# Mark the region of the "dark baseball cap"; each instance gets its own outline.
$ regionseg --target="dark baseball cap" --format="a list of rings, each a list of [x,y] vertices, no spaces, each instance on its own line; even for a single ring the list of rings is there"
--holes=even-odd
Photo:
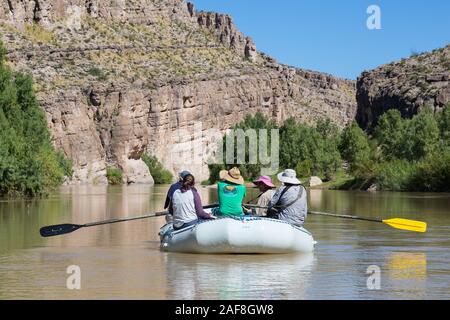
[[[179,173],[179,177],[183,179],[188,175],[192,175],[189,171],[185,170],[183,171],[182,171]]]

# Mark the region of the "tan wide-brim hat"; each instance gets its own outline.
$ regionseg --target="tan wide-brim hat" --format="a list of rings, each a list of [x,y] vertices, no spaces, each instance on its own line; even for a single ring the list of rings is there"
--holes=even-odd
[[[236,167],[233,168],[229,170],[221,170],[219,174],[220,179],[223,180],[233,183],[241,185],[243,185],[245,181],[244,182],[244,178],[241,175],[240,170]]]

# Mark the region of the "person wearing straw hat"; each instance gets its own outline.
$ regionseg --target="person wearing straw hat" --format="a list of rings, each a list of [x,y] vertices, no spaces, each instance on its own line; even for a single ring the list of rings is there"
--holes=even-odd
[[[270,201],[273,197],[275,193],[275,186],[269,176],[260,176],[257,180],[253,181],[253,182],[260,192],[260,195],[256,198],[258,199],[257,206],[260,207],[267,207]],[[257,216],[266,216],[267,212],[267,209],[259,208],[257,208],[255,212]]]
[[[235,167],[229,170],[224,170],[220,171],[219,175],[221,180],[218,184],[218,191],[219,209],[214,210],[214,214],[220,216],[244,216],[243,205],[243,201],[246,195],[246,188],[244,184],[244,180],[238,168]]]
[[[295,170],[287,169],[277,175],[278,180],[283,183],[283,186],[278,189],[268,205],[268,217],[279,219],[287,222],[293,225],[302,226],[307,216],[307,197],[305,188],[301,184],[301,182],[297,179]]]

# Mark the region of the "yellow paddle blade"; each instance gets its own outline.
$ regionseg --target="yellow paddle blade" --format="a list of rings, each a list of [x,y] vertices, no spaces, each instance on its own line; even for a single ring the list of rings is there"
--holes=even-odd
[[[382,220],[382,222],[394,228],[405,230],[407,230],[417,232],[422,232],[422,233],[426,232],[427,228],[427,224],[425,222],[412,220],[396,218],[392,219],[386,220]]]

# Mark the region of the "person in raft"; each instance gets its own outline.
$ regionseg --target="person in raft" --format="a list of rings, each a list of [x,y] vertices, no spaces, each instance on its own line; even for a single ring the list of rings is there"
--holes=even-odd
[[[244,184],[244,180],[238,168],[235,167],[227,171],[228,170],[224,170],[220,171],[219,175],[221,180],[218,184],[218,193],[219,207],[213,210],[213,214],[217,216],[235,216],[240,217],[244,215],[243,205],[243,201],[246,195],[246,188]]]
[[[268,176],[260,176],[257,180],[253,181],[253,182],[260,192],[260,194],[257,199],[258,199],[257,206],[262,207],[266,207],[268,206],[270,201],[273,197],[275,193],[275,186],[272,182],[271,178]],[[255,212],[257,216],[266,216],[267,214],[267,209],[259,208],[257,208]]]
[[[199,193],[195,188],[195,177],[191,174],[186,174],[181,182],[181,188],[174,191],[172,199],[173,215],[173,224],[174,230],[182,229],[195,224],[204,219],[215,219],[215,217],[204,211]]]
[[[166,215],[166,222],[169,223],[173,222],[173,216],[172,199],[174,192],[182,187],[182,183],[185,176],[192,174],[188,171],[186,170],[179,172],[178,178],[179,178],[177,182],[171,185],[167,193],[164,206],[164,209],[168,209],[169,214]]]
[[[291,169],[286,169],[285,171],[278,174],[277,177],[279,181],[283,183],[283,186],[278,189],[273,197],[270,201],[268,207],[268,217],[282,220],[296,226],[302,226],[307,216],[307,197],[305,188],[301,184],[301,183],[296,177],[296,172]]]

